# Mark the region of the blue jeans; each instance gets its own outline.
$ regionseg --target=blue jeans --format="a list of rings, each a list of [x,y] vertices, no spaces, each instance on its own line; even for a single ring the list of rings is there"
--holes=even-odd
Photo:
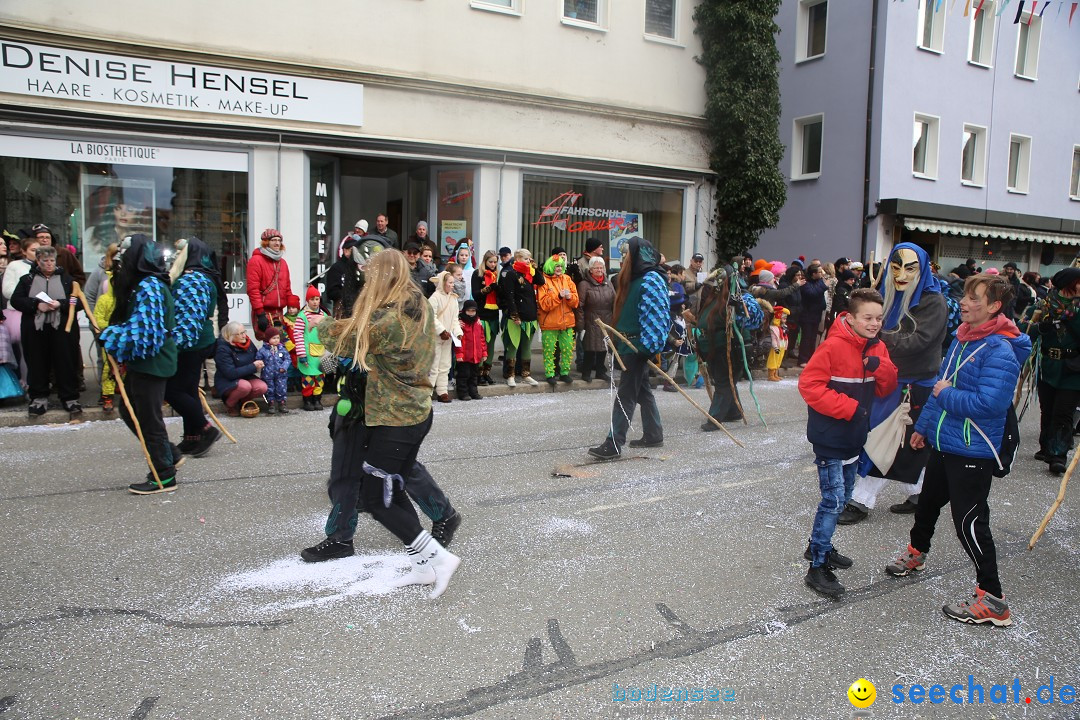
[[[855,482],[857,463],[843,464],[843,459],[815,456],[815,464],[818,470],[819,482],[822,499],[817,509],[810,539],[810,548],[812,555],[812,566],[816,567],[826,564],[827,555],[833,548],[831,540],[836,527],[838,517],[850,500]]]

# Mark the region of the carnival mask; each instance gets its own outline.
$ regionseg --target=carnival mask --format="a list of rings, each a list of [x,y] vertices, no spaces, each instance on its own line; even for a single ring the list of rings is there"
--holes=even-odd
[[[910,288],[915,287],[919,282],[921,270],[918,256],[915,251],[907,248],[902,248],[895,253],[890,263],[891,274],[894,286],[897,292],[903,292]]]

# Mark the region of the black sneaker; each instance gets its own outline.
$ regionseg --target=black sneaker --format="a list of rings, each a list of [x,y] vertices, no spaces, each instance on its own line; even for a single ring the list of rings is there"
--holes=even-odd
[[[449,547],[452,541],[457,528],[461,525],[462,515],[455,510],[452,515],[446,518],[433,522],[431,536],[445,548]]]
[[[628,443],[630,447],[653,448],[663,446],[663,439],[653,440],[649,440],[643,437],[639,439],[632,440]]]
[[[184,435],[180,443],[176,446],[180,453],[186,455],[191,454],[191,449],[198,443],[200,436],[198,435]]]
[[[1064,461],[1056,458],[1050,461],[1049,466],[1049,471],[1055,475],[1063,475],[1066,469],[1066,465]]]
[[[272,401],[268,401],[266,411],[268,415],[272,415],[277,413],[277,405]]]
[[[826,559],[826,565],[833,569],[849,569],[853,564],[853,560],[837,551],[834,547],[829,553]],[[803,555],[804,559],[808,561],[812,561],[812,554],[809,545]]]
[[[1044,450],[1040,450],[1035,453],[1033,457],[1035,460],[1040,461],[1045,463],[1049,463],[1052,461],[1052,457],[1049,453]]]
[[[63,403],[64,409],[72,415],[77,415],[82,413],[83,409],[78,401],[72,400],[70,401],[66,401]]]
[[[305,561],[311,563],[343,558],[355,555],[353,540],[345,541],[337,541],[327,538],[322,542],[315,546],[307,548],[301,551],[301,558]]]
[[[621,452],[619,448],[609,436],[601,446],[588,449],[588,454],[594,458],[601,460],[612,460],[621,457]]]
[[[546,382],[552,387],[554,388],[556,386],[558,379],[556,376],[550,376],[546,378]]]
[[[163,479],[160,484],[150,476],[145,482],[130,484],[128,488],[130,493],[140,495],[146,495],[162,493],[167,493],[175,491],[178,487],[175,478]]]
[[[715,432],[721,429],[711,422],[706,422],[701,425],[701,429],[706,432]]]
[[[222,434],[217,428],[211,425],[206,428],[201,435],[196,437],[196,441],[186,453],[194,457],[203,457],[209,452],[213,444],[221,438]]]
[[[904,502],[891,505],[889,509],[891,513],[898,514],[913,514],[916,512],[918,504],[918,495],[913,495],[906,498]],[[913,502],[912,498],[916,499]]]
[[[850,501],[838,517],[837,523],[841,525],[854,525],[866,519],[869,515],[869,511],[853,502]]]
[[[837,599],[846,592],[846,589],[840,584],[835,575],[827,566],[822,566],[818,567],[811,567],[804,579],[806,585],[820,594],[833,599]]]
[[[40,416],[45,414],[47,410],[47,400],[39,398],[31,401],[28,407],[28,414],[31,416]]]
[[[564,383],[568,384],[572,383],[572,379],[569,374],[564,374],[559,377],[559,380]]]

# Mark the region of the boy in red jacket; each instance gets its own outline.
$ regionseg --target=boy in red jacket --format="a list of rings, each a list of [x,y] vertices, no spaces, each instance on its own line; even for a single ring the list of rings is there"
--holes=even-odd
[[[459,316],[463,333],[460,339],[460,344],[456,349],[456,362],[455,376],[458,400],[483,399],[478,390],[478,382],[480,374],[480,366],[488,359],[488,352],[483,325],[479,321],[477,303],[473,300],[466,300]]]
[[[814,590],[834,600],[845,592],[832,570],[851,568],[852,560],[836,551],[831,542],[839,514],[850,500],[855,480],[856,463],[869,432],[869,415],[874,396],[886,396],[897,387],[897,371],[885,346],[878,338],[883,318],[883,299],[876,290],[860,289],[851,293],[848,312],[839,315],[829,331],[827,339],[818,347],[799,379],[799,391],[808,405],[807,439],[813,444],[822,500],[817,509],[808,548],[803,556],[812,562],[804,582]]]

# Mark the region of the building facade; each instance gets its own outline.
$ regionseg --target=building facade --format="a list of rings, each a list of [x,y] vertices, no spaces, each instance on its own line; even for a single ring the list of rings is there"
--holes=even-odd
[[[901,240],[920,243],[947,271],[971,256],[988,268],[1009,262],[1047,274],[1072,263],[1080,247],[1080,17],[1070,19],[1072,2],[1028,3],[976,0],[970,2],[785,0],[779,16],[782,102],[781,137],[788,145],[782,169],[788,178],[788,200],[777,227],[764,233],[757,253],[786,261],[802,253],[823,259],[883,257]]]
[[[704,80],[692,18],[696,0],[449,0],[332,2],[298,12],[295,3],[188,0],[177,6],[118,0],[99,10],[70,0],[45,3],[11,0],[0,5],[0,226],[12,231],[44,221],[91,266],[110,243],[139,230],[167,242],[196,234],[216,249],[234,302],[233,317],[246,319],[243,269],[264,227],[281,229],[295,285],[318,277],[336,257],[341,239],[363,218],[373,230],[380,212],[404,243],[423,219],[445,254],[462,237],[472,238],[477,254],[504,246],[529,248],[539,257],[560,245],[574,256],[592,236],[614,247],[635,233],[650,238],[673,260],[707,247],[706,230],[712,214],[706,139],[703,134]]]

